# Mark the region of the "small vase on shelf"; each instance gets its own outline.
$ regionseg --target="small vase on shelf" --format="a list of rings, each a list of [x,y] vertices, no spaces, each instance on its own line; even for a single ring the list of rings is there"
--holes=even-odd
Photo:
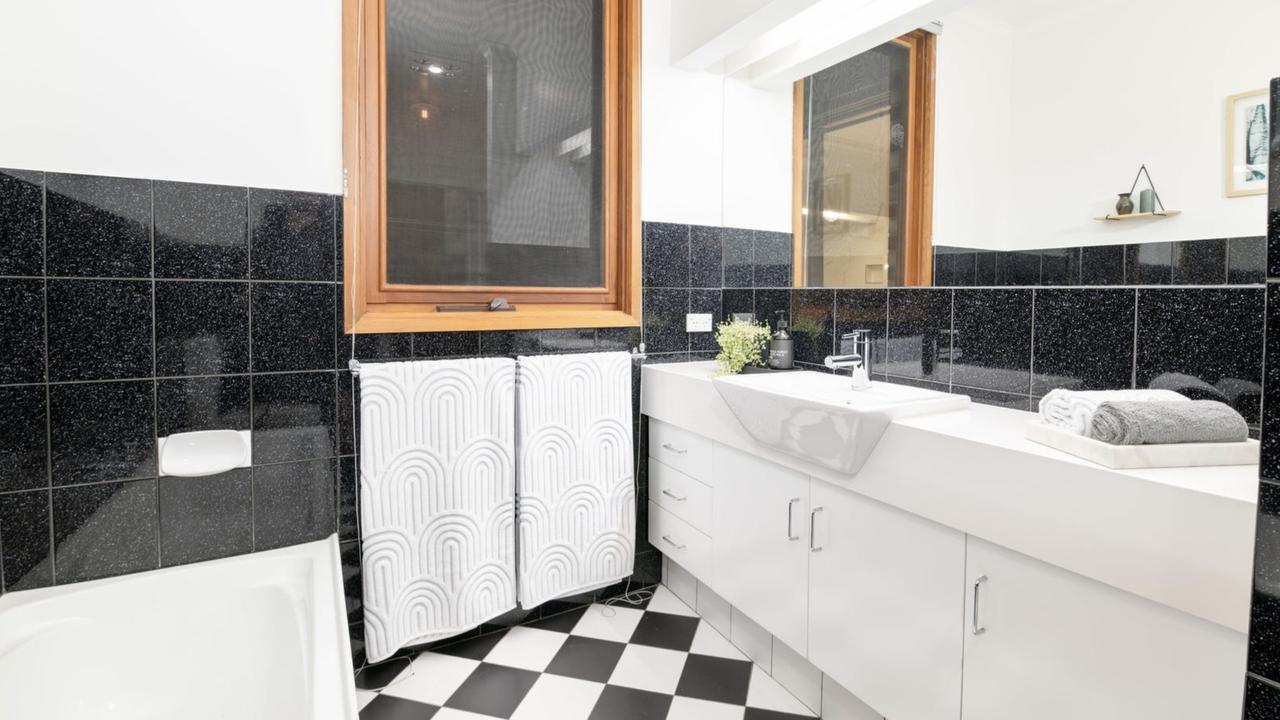
[[[1120,193],[1119,198],[1116,204],[1116,211],[1118,215],[1127,215],[1132,214],[1134,207],[1134,203],[1131,197],[1131,193],[1128,192],[1124,193]]]

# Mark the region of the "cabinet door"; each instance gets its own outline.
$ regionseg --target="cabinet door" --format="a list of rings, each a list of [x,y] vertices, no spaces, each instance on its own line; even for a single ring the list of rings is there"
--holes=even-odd
[[[716,568],[709,583],[714,590],[752,619],[797,651],[804,654],[806,642],[808,542],[808,477],[728,448],[717,446],[716,455],[719,472],[714,482],[714,548]]]
[[[964,720],[1148,720],[1198,720],[1240,717],[1246,648],[1245,635],[1075,574],[1015,552],[971,537],[968,546],[963,714]]]
[[[816,525],[814,549],[809,558],[809,660],[883,716],[897,720],[956,720],[960,715],[965,541],[963,533],[841,489],[819,480],[811,481],[811,505]]]

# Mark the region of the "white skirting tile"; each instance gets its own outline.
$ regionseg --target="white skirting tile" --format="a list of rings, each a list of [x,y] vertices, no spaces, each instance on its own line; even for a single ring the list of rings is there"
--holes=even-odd
[[[883,720],[885,719],[855,696],[828,677],[824,675],[822,682],[822,719],[827,720]]]
[[[773,636],[762,627],[735,608],[731,608],[731,626],[730,641],[766,672],[771,672]]]
[[[772,647],[772,668],[771,673],[775,680],[814,712],[819,712],[822,707],[822,690],[823,674],[802,656],[775,638]]]
[[[696,607],[698,582],[694,576],[678,564],[667,559],[666,567],[667,567],[664,583],[671,591],[687,605],[691,607]]]
[[[709,622],[724,636],[731,637],[731,605],[705,585],[698,583],[696,609],[699,615]]]

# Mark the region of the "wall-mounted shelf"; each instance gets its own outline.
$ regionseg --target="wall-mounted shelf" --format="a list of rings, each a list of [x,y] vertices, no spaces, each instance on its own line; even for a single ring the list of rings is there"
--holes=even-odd
[[[1116,215],[1110,214],[1102,216],[1097,216],[1092,219],[1101,221],[1128,220],[1151,218],[1151,219],[1175,216],[1181,214],[1181,210],[1167,210],[1163,211],[1133,213],[1125,215]]]

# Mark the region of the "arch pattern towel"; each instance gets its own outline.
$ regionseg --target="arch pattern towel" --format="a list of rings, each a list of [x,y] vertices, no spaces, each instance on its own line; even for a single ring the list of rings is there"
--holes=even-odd
[[[515,362],[509,359],[468,359],[447,361],[364,364],[360,372],[360,501],[366,649],[370,662],[385,659],[401,647],[459,634],[516,607],[514,472],[515,468],[514,417]]]
[[[634,458],[632,437],[631,358],[627,352],[520,357],[517,423],[519,442],[519,599],[522,607],[531,608],[545,601],[607,586],[632,574],[634,562],[635,528]]]

